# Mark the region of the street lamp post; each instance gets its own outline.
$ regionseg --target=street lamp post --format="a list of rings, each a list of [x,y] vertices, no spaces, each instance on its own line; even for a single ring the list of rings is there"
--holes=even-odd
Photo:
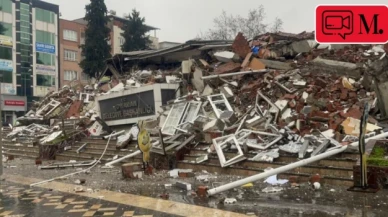
[[[3,173],[3,169],[2,158],[3,153],[2,148],[2,129],[3,125],[2,110],[3,101],[1,95],[1,87],[2,79],[3,75],[1,73],[0,78],[0,120],[1,124],[0,131],[0,177]]]

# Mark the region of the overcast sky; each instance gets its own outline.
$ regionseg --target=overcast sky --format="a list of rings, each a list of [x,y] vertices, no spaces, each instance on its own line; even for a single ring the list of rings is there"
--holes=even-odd
[[[272,23],[276,16],[283,20],[283,31],[295,33],[314,30],[314,11],[316,6],[320,4],[388,4],[387,0],[296,0],[292,1],[288,0],[271,0],[267,1],[251,0],[105,0],[108,10],[115,10],[118,16],[123,16],[124,13],[130,13],[133,7],[140,11],[140,15],[145,17],[148,25],[154,26],[160,28],[157,32],[160,41],[184,42],[193,38],[200,32],[204,32],[213,26],[213,19],[221,14],[223,9],[229,14],[245,16],[250,9],[256,8],[261,4],[265,7],[267,22]],[[85,5],[89,4],[90,0],[43,0],[59,5],[62,16],[61,18],[70,20],[83,17],[85,13]]]

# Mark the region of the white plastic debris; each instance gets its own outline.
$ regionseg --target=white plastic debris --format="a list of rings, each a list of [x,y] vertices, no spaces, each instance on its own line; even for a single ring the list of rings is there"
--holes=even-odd
[[[273,185],[282,185],[288,182],[288,180],[284,179],[277,179],[277,175],[274,175],[269,177],[263,182]]]
[[[263,189],[262,192],[265,193],[275,193],[283,191],[283,188],[281,187],[267,187]]]
[[[314,182],[313,185],[314,189],[316,189],[317,190],[321,188],[321,184],[318,182]]]
[[[234,198],[225,198],[224,203],[225,204],[233,204],[237,203],[237,200]]]

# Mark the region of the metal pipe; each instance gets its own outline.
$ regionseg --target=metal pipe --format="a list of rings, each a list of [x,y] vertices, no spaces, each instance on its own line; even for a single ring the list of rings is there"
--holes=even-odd
[[[105,166],[112,166],[112,165],[120,162],[126,159],[131,158],[135,156],[140,154],[141,152],[142,151],[138,150],[134,152],[121,158],[114,160],[105,164]]]
[[[262,69],[264,70],[258,70],[246,71],[240,72],[230,73],[215,75],[205,76],[200,79],[204,80],[211,79],[215,78],[228,77],[229,77],[237,75],[242,75],[256,73],[263,73],[270,72],[270,70]]]
[[[105,139],[106,139],[120,135],[126,132],[124,131],[126,130],[121,130],[123,131],[116,132],[113,134],[108,135],[103,137]]]
[[[244,185],[248,183],[257,181],[268,177],[274,175],[281,173],[315,162],[329,157],[343,152],[349,147],[353,147],[358,145],[358,142],[354,142],[347,146],[341,146],[337,149],[333,149],[324,153],[309,158],[274,169],[265,172],[252,176],[221,186],[211,189],[207,191],[208,195],[212,195]],[[366,142],[373,140],[381,139],[387,137],[388,137],[388,132],[377,135],[366,140]]]

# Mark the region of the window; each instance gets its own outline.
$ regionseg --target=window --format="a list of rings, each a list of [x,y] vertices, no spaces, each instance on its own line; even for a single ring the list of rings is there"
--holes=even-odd
[[[55,76],[47,75],[42,75],[38,74],[36,75],[37,81],[37,86],[44,86],[48,87],[55,86]]]
[[[90,79],[88,75],[84,73],[82,73],[81,76],[81,80],[86,81],[88,81]]]
[[[64,58],[65,60],[70,61],[77,61],[77,53],[76,51],[66,50],[65,49]]]
[[[12,60],[12,48],[5,47],[1,47],[0,45],[0,59],[11,60]]]
[[[119,40],[120,40],[120,44],[121,46],[125,43],[125,39],[122,37],[120,37]]]
[[[0,0],[0,11],[6,12],[8,13],[12,13],[12,1],[10,0]]]
[[[53,33],[48,32],[44,31],[36,30],[36,42],[38,42],[42,43],[55,45],[56,43],[55,38],[55,34]]]
[[[50,54],[46,53],[43,53],[37,52],[37,64],[53,66],[55,66],[55,55]]]
[[[3,33],[2,31],[2,35],[9,36],[7,37],[12,37],[12,24],[0,22],[0,26],[1,24],[5,30],[4,31]]]
[[[54,23],[55,21],[54,16],[55,18],[55,13],[50,11],[45,10],[38,8],[37,7],[35,12],[36,14],[36,20],[37,20],[49,23]]]
[[[70,30],[64,30],[63,33],[63,38],[66,40],[74,41],[77,42],[78,40],[77,32]]]
[[[13,72],[11,71],[6,71],[0,70],[0,75],[2,75],[2,77],[1,82],[4,83],[13,83]]]
[[[64,75],[64,80],[69,81],[76,80],[78,76],[77,77],[77,72],[75,71],[71,71],[65,70]]]

